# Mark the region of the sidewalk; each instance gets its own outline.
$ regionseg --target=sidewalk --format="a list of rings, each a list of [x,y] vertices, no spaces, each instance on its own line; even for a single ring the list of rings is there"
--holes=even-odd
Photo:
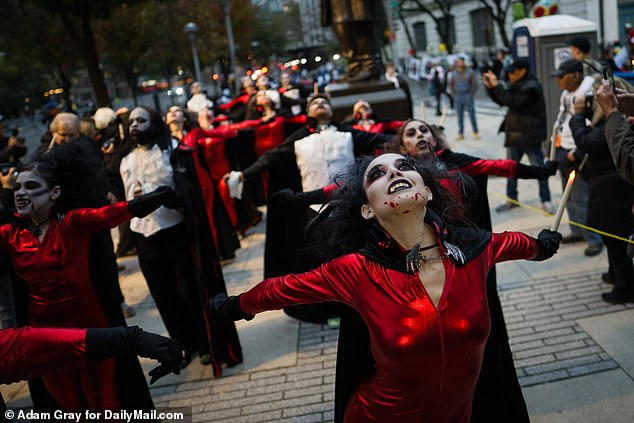
[[[634,413],[634,304],[623,306],[610,305],[601,301],[600,294],[609,290],[609,286],[601,283],[600,274],[608,269],[605,251],[591,259],[583,255],[584,243],[562,246],[558,254],[545,262],[509,262],[497,266],[499,288],[519,377],[533,422],[633,422]],[[192,407],[195,422],[328,422],[333,420],[333,399],[337,330],[323,326],[301,323],[279,312],[263,313],[250,322],[237,322],[245,360],[241,365],[225,370],[222,378],[212,379],[209,366],[203,366],[195,359],[183,373],[162,378],[151,390],[157,407]],[[237,294],[261,280],[264,236],[264,222],[248,232],[234,262],[223,267],[229,293]],[[527,206],[500,214],[492,211],[494,231],[519,230],[535,236],[543,228],[550,226],[552,218],[540,211],[536,182],[523,180],[519,184],[520,200]],[[503,136],[496,133],[504,112],[478,99],[477,104],[481,141],[471,140],[470,124],[466,122],[465,141],[451,142],[453,150],[487,158],[504,157]],[[127,302],[137,310],[137,315],[127,322],[150,330],[166,333],[139,271],[135,257],[120,261],[126,266],[120,277]],[[28,406],[28,394],[24,383],[1,387],[10,408]],[[491,209],[504,202],[506,179],[489,178],[489,194]],[[558,205],[561,194],[558,178],[550,179],[553,205]],[[451,141],[456,134],[456,116],[448,116],[444,126]],[[152,367],[152,362],[141,360],[146,372]],[[567,234],[567,225],[562,223],[560,231]]]

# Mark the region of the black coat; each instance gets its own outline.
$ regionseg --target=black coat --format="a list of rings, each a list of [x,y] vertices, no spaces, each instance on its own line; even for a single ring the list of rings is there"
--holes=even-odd
[[[543,91],[541,84],[531,75],[527,75],[507,89],[500,84],[495,88],[487,89],[487,93],[493,101],[502,106],[508,107],[508,112],[500,127],[499,132],[505,132],[505,147],[518,146],[516,147],[539,145],[547,138],[547,124]]]
[[[587,222],[588,226],[610,233],[625,237],[629,236],[634,229],[634,218],[632,214],[632,208],[634,197],[634,187],[619,176],[612,158],[603,130],[605,121],[603,120],[593,127],[586,126],[584,114],[576,114],[569,122],[575,143],[578,147],[586,152],[588,156],[584,171],[584,176],[588,183],[589,192]]]

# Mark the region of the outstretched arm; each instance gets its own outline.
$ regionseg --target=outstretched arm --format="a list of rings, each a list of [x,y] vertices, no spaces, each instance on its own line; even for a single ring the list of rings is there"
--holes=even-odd
[[[137,354],[141,356],[158,360],[162,364],[150,372],[152,383],[159,378],[171,372],[179,373],[182,358],[180,348],[176,341],[154,334],[143,331],[137,327],[103,328],[83,329],[22,327],[0,330],[0,363],[0,383],[11,383],[36,377],[46,374],[68,370],[84,366],[88,363],[126,354]]]

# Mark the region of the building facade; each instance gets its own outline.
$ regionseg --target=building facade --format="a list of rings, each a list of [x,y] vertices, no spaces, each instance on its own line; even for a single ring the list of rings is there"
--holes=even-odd
[[[456,53],[465,52],[476,58],[486,57],[504,45],[498,28],[487,12],[482,3],[476,0],[455,1],[451,11],[450,25],[453,29],[451,40],[451,50]],[[571,15],[597,23],[597,38],[599,42],[608,43],[617,40],[625,41],[624,25],[628,22],[634,23],[634,0],[558,0],[559,13]],[[397,60],[402,60],[410,56],[412,48],[410,41],[412,39],[414,53],[418,56],[443,54],[443,49],[434,22],[430,16],[422,12],[403,13],[402,18],[393,18],[395,36],[392,42]],[[506,17],[506,32],[510,40],[512,33],[512,7]],[[425,1],[436,16],[440,17],[442,13],[433,10],[433,2]],[[409,31],[409,39],[403,26],[403,20]]]

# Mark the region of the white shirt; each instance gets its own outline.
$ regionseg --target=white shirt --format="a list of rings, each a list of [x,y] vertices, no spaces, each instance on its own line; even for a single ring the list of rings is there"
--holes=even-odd
[[[573,92],[566,90],[563,91],[560,98],[560,113],[564,113],[564,119],[558,129],[558,134],[560,138],[560,146],[568,150],[576,149],[576,145],[570,128],[569,123],[574,113],[574,107],[572,103],[575,97],[584,96],[591,91],[595,80],[589,76],[585,76],[578,88]]]
[[[352,136],[351,132],[339,132],[335,126],[330,126],[317,133],[314,133],[294,143],[294,148],[297,164],[302,180],[302,188],[305,192],[325,187],[334,181],[334,177],[343,172],[354,160],[354,154]]]
[[[173,170],[169,160],[170,150],[162,151],[158,145],[154,144],[150,149],[144,146],[138,146],[121,160],[120,171],[124,186],[126,198],[129,201],[135,198],[134,193],[140,188],[143,194],[151,192],[160,186],[168,186],[175,189],[173,178]],[[175,226],[184,220],[182,213],[176,209],[170,209],[162,206],[144,218],[132,218],[130,225],[132,231],[148,237],[164,229]],[[177,143],[172,139],[172,147],[177,148]]]

